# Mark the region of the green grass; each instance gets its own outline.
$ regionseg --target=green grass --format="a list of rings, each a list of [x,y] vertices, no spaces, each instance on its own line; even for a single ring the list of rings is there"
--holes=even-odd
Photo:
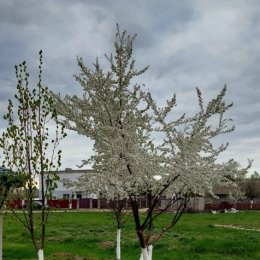
[[[220,214],[214,215],[206,214],[185,214],[176,226],[176,227],[164,235],[160,241],[155,244],[153,260],[256,260],[260,259],[260,232],[232,229],[213,226],[216,224],[233,225],[247,228],[260,229],[260,212],[241,212],[237,214]],[[49,220],[49,224],[47,228],[47,238],[45,252],[45,260],[111,260],[115,259],[115,238],[116,234],[115,225],[111,217],[108,213],[85,212],[51,213]],[[25,228],[20,224],[12,214],[4,214],[4,260],[14,260],[18,259],[25,260],[36,259],[36,254],[32,245],[29,234]],[[139,259],[140,251],[140,247],[135,234],[132,217],[122,231],[122,260],[132,260]],[[165,224],[169,222],[171,215],[166,213],[155,226],[155,231]]]

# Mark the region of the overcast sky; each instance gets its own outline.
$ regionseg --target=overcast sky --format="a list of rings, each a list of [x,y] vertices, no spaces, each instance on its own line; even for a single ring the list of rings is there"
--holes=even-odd
[[[236,128],[235,132],[224,136],[221,140],[229,142],[229,146],[222,159],[233,158],[245,166],[248,158],[255,159],[251,172],[260,169],[260,16],[260,1],[228,0],[181,0],[127,0],[47,0],[43,1],[29,0],[0,0],[0,131],[4,130],[5,122],[1,119],[6,110],[8,98],[13,98],[16,88],[14,65],[26,60],[29,65],[30,74],[37,75],[38,53],[41,48],[44,53],[44,83],[55,92],[74,94],[80,93],[80,87],[73,78],[73,74],[78,72],[76,57],[81,56],[89,66],[98,56],[102,60],[103,54],[112,52],[117,23],[130,34],[138,33],[135,45],[135,53],[136,63],[139,68],[150,64],[150,69],[139,80],[151,91],[158,101],[162,103],[173,93],[177,94],[178,111],[191,112],[196,106],[196,97],[195,86],[200,88],[206,101],[218,94],[222,87],[227,84],[228,89],[226,100],[234,103],[228,114],[234,121]],[[91,143],[84,137],[78,136],[74,133],[70,133],[62,145],[63,153],[63,161],[62,168],[68,167],[76,169],[82,159],[87,159],[92,150]]]

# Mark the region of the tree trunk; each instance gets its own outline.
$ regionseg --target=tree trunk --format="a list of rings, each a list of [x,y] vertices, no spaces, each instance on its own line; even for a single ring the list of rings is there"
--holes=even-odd
[[[117,237],[116,252],[116,259],[119,260],[121,259],[121,229],[117,229]]]
[[[44,254],[43,249],[39,249],[38,252],[38,260],[44,260]]]
[[[149,245],[148,248],[144,248],[140,249],[143,251],[141,251],[140,260],[152,260],[153,248],[153,246],[151,245]]]
[[[140,259],[139,260],[143,260],[143,254],[141,250]],[[142,250],[142,249],[141,249]]]
[[[147,251],[148,251],[149,259],[152,260],[153,249],[153,245],[149,245]]]
[[[149,254],[148,253],[148,249],[146,248],[141,248],[141,253],[140,260],[151,260]]]
[[[3,217],[1,209],[0,211],[0,260],[2,260],[3,243]]]

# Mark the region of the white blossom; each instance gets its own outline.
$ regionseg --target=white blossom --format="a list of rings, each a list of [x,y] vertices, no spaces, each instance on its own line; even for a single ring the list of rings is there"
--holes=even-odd
[[[138,237],[142,248],[142,256],[144,260],[152,260],[146,250],[161,237],[163,233],[176,224],[184,211],[189,200],[196,195],[202,195],[206,191],[212,191],[214,185],[222,181],[226,170],[230,166],[230,161],[220,164],[216,162],[218,155],[226,149],[228,145],[213,146],[212,139],[222,134],[228,133],[234,130],[233,125],[229,126],[231,120],[225,118],[224,114],[233,105],[225,103],[224,98],[226,91],[225,86],[216,97],[205,106],[199,88],[197,91],[199,112],[190,118],[184,115],[172,121],[176,100],[175,94],[168,102],[165,107],[159,109],[151,93],[145,91],[137,84],[132,84],[133,79],[146,71],[148,67],[138,71],[134,68],[135,62],[132,58],[134,36],[127,36],[125,31],[121,33],[118,28],[115,44],[115,54],[106,56],[110,64],[110,69],[104,73],[97,59],[92,70],[85,66],[82,59],[78,57],[78,62],[81,72],[75,77],[83,89],[84,93],[83,97],[67,96],[63,99],[60,95],[53,94],[58,102],[58,112],[62,116],[67,127],[95,141],[94,148],[95,153],[90,159],[82,162],[93,164],[93,176],[85,176],[79,183],[85,186],[87,190],[95,191],[100,190],[108,199],[116,197],[130,199]],[[155,211],[160,196],[166,196],[170,199],[169,203],[162,212],[174,203],[178,203],[178,208],[170,223],[157,234],[153,234],[154,220],[162,214]],[[148,200],[148,208],[145,218],[140,218],[138,199],[142,195]],[[216,123],[211,125],[211,119]]]

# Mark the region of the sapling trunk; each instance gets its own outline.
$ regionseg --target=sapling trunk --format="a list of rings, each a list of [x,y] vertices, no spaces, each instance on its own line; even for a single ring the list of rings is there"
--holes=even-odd
[[[44,260],[44,253],[43,249],[39,249],[38,252],[38,260]]]
[[[3,218],[2,211],[0,211],[0,260],[2,260],[2,256],[3,244]]]
[[[117,237],[116,252],[116,259],[119,260],[121,259],[121,230],[119,227],[117,230]]]

